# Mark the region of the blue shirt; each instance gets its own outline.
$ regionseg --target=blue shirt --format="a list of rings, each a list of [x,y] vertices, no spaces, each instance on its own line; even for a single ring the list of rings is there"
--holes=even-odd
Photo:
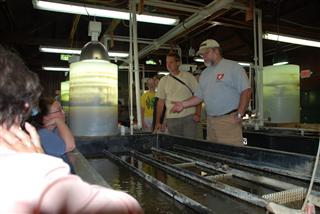
[[[46,154],[58,157],[62,158],[61,157],[65,154],[66,148],[66,146],[62,138],[59,136],[57,128],[52,131],[50,131],[44,128],[43,128],[39,130],[38,133],[40,137],[41,144]]]
[[[206,110],[208,115],[213,116],[219,116],[227,113],[238,108],[240,99],[241,92],[251,87],[247,76],[244,69],[240,66],[237,62],[225,59],[223,59],[216,65],[207,67],[202,73],[199,80],[199,84],[197,89],[195,95],[200,98],[204,101]]]

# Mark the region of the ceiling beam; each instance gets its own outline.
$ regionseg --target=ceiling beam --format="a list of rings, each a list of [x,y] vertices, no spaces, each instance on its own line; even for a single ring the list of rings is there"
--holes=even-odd
[[[187,31],[196,25],[203,20],[215,13],[227,7],[230,7],[230,4],[234,1],[232,0],[215,0],[217,1],[213,1],[205,7],[200,11],[195,13],[181,23],[170,30],[165,34],[159,38],[154,41],[154,43],[146,47],[139,51],[139,58],[141,58],[145,56],[151,52],[157,49],[163,44],[174,38],[184,32]]]
[[[100,41],[104,39],[102,38],[109,37],[110,37],[110,44],[111,42],[110,46],[111,48],[114,47],[114,32],[117,27],[120,23],[121,21],[118,19],[112,19],[112,22],[111,23],[105,31],[101,37],[101,40]]]
[[[183,4],[172,2],[160,0],[144,0],[144,5],[148,5],[150,6],[162,8],[174,10],[187,12],[192,13],[198,12],[201,8],[202,7],[192,6],[187,4]]]
[[[70,45],[70,40],[68,39],[50,39],[42,37],[38,37],[38,38],[28,34],[26,34],[22,32],[12,32],[8,33],[4,33],[0,34],[0,40],[1,42],[11,44],[28,45],[32,46],[33,45],[46,45],[64,47],[69,47]],[[78,46],[79,47],[83,47],[83,45],[88,41],[78,41],[76,42]]]
[[[75,15],[73,21],[72,27],[70,33],[69,38],[71,42],[71,47],[73,46],[73,42],[75,33],[77,29],[80,18],[80,15]]]

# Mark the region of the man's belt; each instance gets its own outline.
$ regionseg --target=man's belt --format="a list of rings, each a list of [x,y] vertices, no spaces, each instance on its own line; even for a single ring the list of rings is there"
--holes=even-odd
[[[238,111],[236,110],[238,109],[233,109],[235,110],[231,110],[231,111],[226,113],[220,116],[223,116],[231,114]]]
[[[237,109],[233,109],[235,110],[232,110],[224,114],[215,116],[216,115],[212,116],[210,117],[219,117],[229,115],[233,113],[237,112]]]

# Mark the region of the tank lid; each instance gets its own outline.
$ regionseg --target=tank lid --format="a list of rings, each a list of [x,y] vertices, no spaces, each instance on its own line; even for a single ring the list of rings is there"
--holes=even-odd
[[[94,59],[105,60],[109,61],[109,58],[107,50],[103,44],[97,41],[90,41],[82,48],[80,56],[80,62],[81,60]]]

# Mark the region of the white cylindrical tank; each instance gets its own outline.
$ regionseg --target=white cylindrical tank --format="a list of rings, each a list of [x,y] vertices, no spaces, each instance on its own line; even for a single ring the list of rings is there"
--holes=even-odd
[[[300,69],[298,65],[283,65],[279,66],[267,66],[263,68],[263,93],[264,119],[272,123],[295,123],[300,122]]]
[[[117,120],[118,110],[118,70],[116,65],[104,60],[93,60],[85,60],[73,63],[70,66],[70,128],[75,136],[103,136],[118,134]]]
[[[60,85],[61,100],[61,104],[64,110],[66,118],[67,123],[69,123],[69,90],[70,84],[69,86],[69,81],[63,81],[65,82],[61,82]]]

